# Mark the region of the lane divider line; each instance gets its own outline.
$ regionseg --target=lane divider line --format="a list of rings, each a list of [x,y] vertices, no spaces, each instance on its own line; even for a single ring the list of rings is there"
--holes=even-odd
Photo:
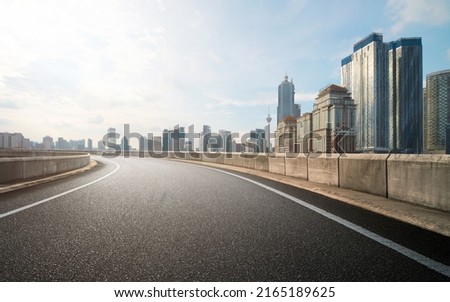
[[[116,165],[116,168],[111,172],[95,180],[83,185],[58,194],[39,201],[30,204],[4,213],[0,214],[0,219],[17,213],[28,209],[44,203],[65,195],[69,194],[73,192],[81,189],[103,180],[116,172],[120,169],[120,165],[118,163],[108,160],[106,161],[111,162]]]
[[[427,257],[410,249],[381,236],[351,222],[308,203],[300,199],[268,186],[248,178],[229,172],[218,169],[202,166],[198,166],[208,169],[213,170],[236,177],[256,185],[288,199],[321,215],[346,227],[358,233],[383,245],[417,262],[445,276],[450,277],[450,267],[444,264]]]

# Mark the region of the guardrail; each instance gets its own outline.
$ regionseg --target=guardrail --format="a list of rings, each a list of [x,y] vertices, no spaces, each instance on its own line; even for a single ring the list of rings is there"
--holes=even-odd
[[[23,180],[28,180],[65,172],[83,167],[90,163],[90,154],[88,153],[73,152],[29,151],[2,151],[0,153],[0,183],[5,183]]]

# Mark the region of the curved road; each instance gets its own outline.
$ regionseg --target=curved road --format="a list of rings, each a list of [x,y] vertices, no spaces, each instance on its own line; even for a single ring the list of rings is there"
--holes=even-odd
[[[235,172],[226,172],[192,164],[160,159],[119,158],[109,159],[98,157],[99,165],[91,171],[49,183],[0,195],[0,281],[302,281],[450,281],[450,238],[420,229],[322,196],[268,180]]]

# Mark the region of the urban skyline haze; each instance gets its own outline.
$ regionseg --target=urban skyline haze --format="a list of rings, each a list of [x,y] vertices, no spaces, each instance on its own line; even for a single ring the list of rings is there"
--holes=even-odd
[[[268,106],[274,118],[277,111],[277,88],[286,74],[293,79],[296,88],[295,102],[302,106],[302,113],[310,111],[319,90],[331,83],[340,84],[340,60],[352,52],[353,44],[373,31],[382,33],[386,41],[396,40],[402,37],[421,37],[423,45],[423,79],[429,73],[450,68],[450,2],[438,0],[391,0],[387,1],[187,1],[76,1],[17,1],[0,3],[0,132],[20,132],[34,141],[40,141],[47,135],[69,139],[90,138],[95,142],[101,139],[110,126],[121,130],[124,124],[130,124],[132,132],[161,134],[164,129],[180,123],[184,126],[194,124],[198,133],[204,123],[216,131],[223,129],[244,133],[265,126]],[[277,127],[272,120],[272,130]]]

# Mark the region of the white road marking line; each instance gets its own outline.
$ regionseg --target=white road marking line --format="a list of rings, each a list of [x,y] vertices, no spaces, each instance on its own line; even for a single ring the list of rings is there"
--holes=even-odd
[[[13,210],[0,214],[0,219],[17,213],[36,206],[52,200],[57,198],[71,193],[91,185],[100,181],[110,176],[116,172],[120,167],[121,166],[117,163],[112,161],[108,161],[113,163],[117,166],[116,167],[113,171],[95,180],[81,186],[72,189],[61,193],[50,197],[33,203]]]
[[[281,196],[293,201],[319,214],[344,226],[385,246],[429,268],[445,276],[450,277],[450,267],[434,260],[383,237],[349,221],[337,216],[295,197],[258,182],[242,176],[218,169],[208,167],[200,166],[204,168],[213,170],[233,176],[254,184]]]

